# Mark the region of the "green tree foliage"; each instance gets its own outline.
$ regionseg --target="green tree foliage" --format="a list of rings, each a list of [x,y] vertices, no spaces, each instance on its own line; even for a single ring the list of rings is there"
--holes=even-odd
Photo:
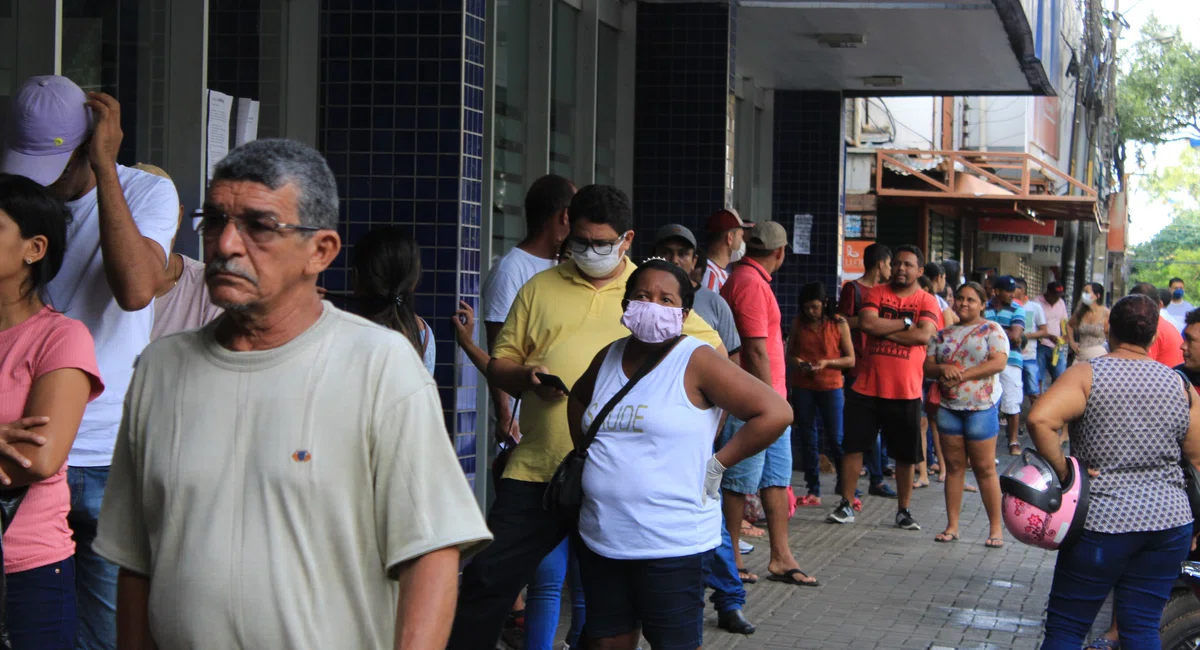
[[[1120,124],[1119,133],[1122,141],[1155,145],[1170,141],[1200,138],[1200,51],[1183,38],[1179,29],[1165,26],[1152,15],[1142,27],[1139,39],[1123,57],[1130,62],[1128,70],[1119,75],[1117,91],[1117,110]]]
[[[1143,186],[1154,202],[1164,202],[1172,207],[1173,221],[1148,241],[1133,247],[1132,277],[1135,282],[1149,282],[1158,287],[1165,287],[1171,278],[1178,277],[1185,280],[1187,301],[1200,305],[1200,156],[1195,149],[1187,149],[1181,154],[1180,164],[1152,173]]]

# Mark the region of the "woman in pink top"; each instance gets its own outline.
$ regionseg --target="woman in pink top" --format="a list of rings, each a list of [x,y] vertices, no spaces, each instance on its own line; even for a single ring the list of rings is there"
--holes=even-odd
[[[28,486],[28,490],[3,538],[4,575],[7,583],[6,620],[13,649],[66,650],[74,647],[76,635],[76,602],[72,536],[66,520],[71,503],[66,477],[66,461],[87,403],[102,392],[92,338],[83,324],[54,311],[42,300],[42,291],[63,265],[69,211],[40,185],[24,177],[0,174],[0,423],[0,458],[0,482],[6,490]]]

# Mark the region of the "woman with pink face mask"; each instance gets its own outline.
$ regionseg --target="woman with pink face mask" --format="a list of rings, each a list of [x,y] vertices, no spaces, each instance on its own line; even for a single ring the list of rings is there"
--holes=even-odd
[[[608,648],[635,648],[642,633],[653,647],[697,648],[702,646],[705,564],[721,540],[720,482],[725,469],[766,448],[792,423],[791,408],[767,385],[758,381],[704,342],[681,334],[693,302],[693,286],[681,268],[654,257],[634,271],[627,281],[622,322],[633,334],[602,349],[572,390],[567,407],[572,438],[578,448],[600,413],[605,410],[588,447],[583,482],[584,498],[579,523],[581,574],[589,593],[586,601],[588,637]],[[712,447],[724,410],[747,423],[716,455]],[[642,378],[608,409],[609,402],[639,373]]]

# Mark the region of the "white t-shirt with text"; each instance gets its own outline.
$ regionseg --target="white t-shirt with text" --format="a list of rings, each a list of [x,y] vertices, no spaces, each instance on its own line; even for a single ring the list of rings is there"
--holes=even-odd
[[[1043,326],[1048,324],[1044,310],[1037,300],[1027,300],[1023,305],[1026,315],[1026,332],[1029,333],[1035,332]],[[1022,356],[1024,360],[1033,360],[1037,358],[1037,346],[1038,344],[1036,339],[1028,339],[1022,350]]]
[[[93,337],[99,368],[106,390],[100,397],[88,404],[68,458],[68,466],[92,467],[109,465],[122,413],[122,402],[131,379],[135,360],[150,341],[154,317],[153,304],[136,312],[126,312],[118,305],[105,275],[100,240],[100,220],[97,189],[66,205],[72,213],[72,222],[68,225],[66,254],[60,271],[46,289],[51,305],[60,312],[85,324]],[[156,242],[164,251],[164,262],[178,225],[180,203],[174,184],[167,179],[135,169],[118,165],[117,171],[125,199],[140,234]]]

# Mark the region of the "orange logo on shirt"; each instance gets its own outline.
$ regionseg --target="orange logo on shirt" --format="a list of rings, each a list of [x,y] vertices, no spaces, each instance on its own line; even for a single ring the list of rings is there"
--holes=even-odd
[[[304,463],[311,461],[312,455],[306,450],[301,449],[294,452],[291,457],[295,462]]]

